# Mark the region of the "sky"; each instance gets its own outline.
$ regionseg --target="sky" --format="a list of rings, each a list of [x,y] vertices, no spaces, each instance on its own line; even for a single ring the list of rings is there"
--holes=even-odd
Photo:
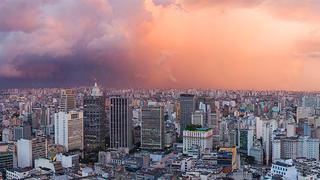
[[[320,1],[314,0],[157,0],[2,0],[0,4],[0,88],[41,87],[58,87],[91,85],[95,81],[104,86],[116,88],[197,88],[275,90],[320,90]]]

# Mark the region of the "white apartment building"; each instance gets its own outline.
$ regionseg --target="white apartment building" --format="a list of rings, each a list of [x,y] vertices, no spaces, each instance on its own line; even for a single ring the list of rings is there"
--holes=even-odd
[[[189,153],[187,152],[192,149],[192,147],[196,146],[202,151],[207,148],[212,149],[212,138],[213,134],[212,129],[208,128],[197,128],[195,129],[185,129],[183,132],[183,153],[185,154]]]
[[[22,168],[31,167],[32,167],[32,142],[31,140],[21,139],[17,141],[17,151],[18,163],[18,167]]]
[[[278,175],[282,176],[284,178],[282,179],[294,180],[292,179],[297,179],[298,174],[297,170],[293,164],[293,160],[291,159],[287,159],[289,160],[284,160],[276,161],[276,162],[272,164],[271,171],[271,176]]]
[[[61,112],[55,113],[54,117],[55,131],[55,144],[63,145],[66,149],[66,151],[73,150],[82,150],[83,148],[83,112],[81,111],[72,111],[68,112]]]

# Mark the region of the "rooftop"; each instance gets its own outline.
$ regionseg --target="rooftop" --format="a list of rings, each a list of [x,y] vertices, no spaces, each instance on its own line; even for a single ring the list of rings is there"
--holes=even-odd
[[[183,130],[190,131],[208,131],[212,129],[210,128],[201,127],[201,125],[197,125],[189,124],[191,125],[187,125],[187,127]]]
[[[285,167],[293,167],[293,165],[287,164],[283,162],[277,161],[278,162],[274,163],[275,165]]]

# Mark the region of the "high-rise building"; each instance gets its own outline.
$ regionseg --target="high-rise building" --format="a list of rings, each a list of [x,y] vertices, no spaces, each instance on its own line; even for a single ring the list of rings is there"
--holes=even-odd
[[[32,139],[32,161],[34,164],[34,160],[40,158],[46,158],[47,156],[48,143],[46,137],[42,136],[38,136]]]
[[[253,133],[253,129],[241,129],[240,132],[240,137],[239,148],[239,152],[244,154],[246,155],[250,155],[250,150],[253,145],[253,138],[254,140]]]
[[[97,85],[97,83],[95,83],[95,84],[91,91],[91,94],[84,97],[84,107],[83,111],[84,125],[84,144],[85,154],[89,155],[89,154],[93,155],[96,160],[97,156],[96,155],[99,150],[104,150],[106,147],[107,125],[107,121],[105,107],[105,97]]]
[[[28,167],[32,167],[34,160],[40,158],[46,158],[47,156],[47,140],[45,137],[39,136],[31,140],[23,139],[18,140],[17,143],[17,153],[18,163],[18,167],[23,168]]]
[[[55,144],[63,145],[66,149],[66,151],[73,150],[82,150],[83,148],[83,112],[81,111],[69,111],[68,113],[64,112],[55,113],[54,119],[55,129]]]
[[[164,148],[164,108],[161,106],[149,106],[147,107],[143,107],[142,109],[142,113],[141,134],[141,148],[144,149],[160,150]]]
[[[281,159],[281,140],[279,138],[275,138],[272,142],[272,161],[273,163]]]
[[[181,94],[180,97],[180,133],[181,137],[183,135],[183,131],[189,123],[190,125],[191,123],[192,113],[194,112],[195,108],[195,99],[194,95],[188,94]]]
[[[28,167],[32,167],[32,142],[31,140],[21,139],[17,141],[17,153],[18,163],[18,167],[23,168]]]
[[[38,129],[40,128],[40,124],[42,113],[42,109],[40,108],[33,108],[32,111],[31,116],[30,114],[31,118],[29,122],[31,125],[32,129]]]
[[[66,90],[61,90],[60,108],[60,111],[67,112],[76,108],[75,93],[75,91],[71,89],[64,89]]]
[[[132,115],[132,109],[130,105],[130,102],[128,98],[120,97],[111,97],[110,100],[110,148],[119,149],[117,148],[122,148],[131,149],[132,147]]]
[[[220,134],[218,116],[216,113],[210,113],[208,124],[208,127],[212,129],[213,133],[213,145],[215,146],[219,145],[220,135]]]
[[[55,113],[51,110],[55,110],[53,108],[46,106],[47,107],[42,107],[42,111],[41,118],[40,126],[42,130],[45,135],[49,135],[54,132],[53,128],[53,124],[54,124],[52,116]]]

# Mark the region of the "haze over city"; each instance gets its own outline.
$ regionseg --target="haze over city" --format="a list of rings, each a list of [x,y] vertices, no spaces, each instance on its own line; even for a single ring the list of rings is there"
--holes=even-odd
[[[263,0],[134,0],[127,1],[111,0],[79,0],[75,1],[55,0],[34,0],[30,1],[18,0],[3,0],[0,4],[0,88],[31,87],[58,87],[88,85],[96,78],[103,86],[120,88],[135,87],[158,88],[208,88],[274,90],[278,89],[291,90],[320,90],[319,55],[320,34],[319,30],[320,2],[316,0],[301,1],[297,0],[283,0],[279,1]]]

